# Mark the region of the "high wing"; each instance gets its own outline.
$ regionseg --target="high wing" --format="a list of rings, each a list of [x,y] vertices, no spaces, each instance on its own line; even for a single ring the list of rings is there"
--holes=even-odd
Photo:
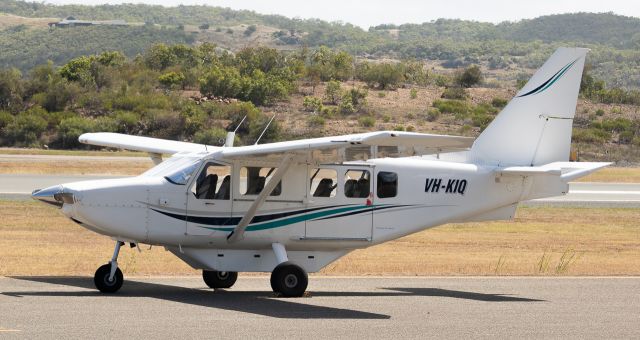
[[[86,133],[79,137],[80,143],[146,152],[152,155],[172,154],[180,152],[210,152],[221,150],[222,157],[226,159],[281,159],[284,154],[294,154],[312,158],[317,161],[334,162],[344,161],[346,157],[340,157],[339,149],[377,146],[396,149],[399,155],[421,155],[464,150],[470,147],[475,139],[468,137],[389,131],[376,132],[327,137],[236,147],[214,147],[193,143],[168,140],[148,137],[134,136],[115,133]]]
[[[221,149],[223,158],[234,159],[273,157],[281,158],[282,154],[293,153],[303,154],[314,151],[329,151],[352,147],[365,146],[394,147],[414,150],[411,154],[429,154],[464,150],[470,147],[475,139],[468,137],[452,136],[405,132],[387,131],[376,132],[317,138],[283,142],[228,148]],[[318,155],[314,154],[314,158]]]
[[[214,150],[216,147],[210,147],[200,144],[162,139],[114,133],[100,132],[102,133],[88,133],[82,134],[79,138],[79,142],[86,144],[109,147],[124,149],[129,150],[147,152],[151,154],[172,154],[180,152],[189,152],[210,151]]]

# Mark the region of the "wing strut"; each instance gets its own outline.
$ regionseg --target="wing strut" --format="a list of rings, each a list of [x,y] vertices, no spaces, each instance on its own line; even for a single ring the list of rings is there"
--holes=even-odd
[[[227,239],[229,243],[232,243],[242,239],[246,228],[254,217],[257,211],[278,184],[288,169],[292,162],[294,155],[292,154],[286,154],[278,166],[278,167],[273,176],[265,186],[256,199],[239,222],[233,231],[228,235]]]

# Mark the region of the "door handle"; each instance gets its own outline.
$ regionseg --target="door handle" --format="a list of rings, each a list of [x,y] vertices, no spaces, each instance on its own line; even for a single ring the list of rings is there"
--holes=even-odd
[[[211,202],[205,202],[205,205],[215,205],[215,203]]]

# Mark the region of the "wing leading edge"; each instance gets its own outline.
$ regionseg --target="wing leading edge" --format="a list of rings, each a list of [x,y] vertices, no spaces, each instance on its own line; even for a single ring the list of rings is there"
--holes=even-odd
[[[200,144],[139,136],[134,136],[123,134],[102,132],[100,133],[88,133],[82,134],[79,138],[79,142],[86,144],[124,149],[129,150],[147,152],[151,154],[174,154],[180,152],[191,152],[212,151],[216,147],[210,147]]]

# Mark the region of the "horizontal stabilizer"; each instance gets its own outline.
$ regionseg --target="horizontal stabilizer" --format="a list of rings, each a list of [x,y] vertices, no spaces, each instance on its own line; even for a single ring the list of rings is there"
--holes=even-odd
[[[607,162],[556,162],[538,166],[515,166],[496,169],[496,173],[501,176],[559,176],[563,182],[568,182],[587,175],[599,169],[612,164]]]

